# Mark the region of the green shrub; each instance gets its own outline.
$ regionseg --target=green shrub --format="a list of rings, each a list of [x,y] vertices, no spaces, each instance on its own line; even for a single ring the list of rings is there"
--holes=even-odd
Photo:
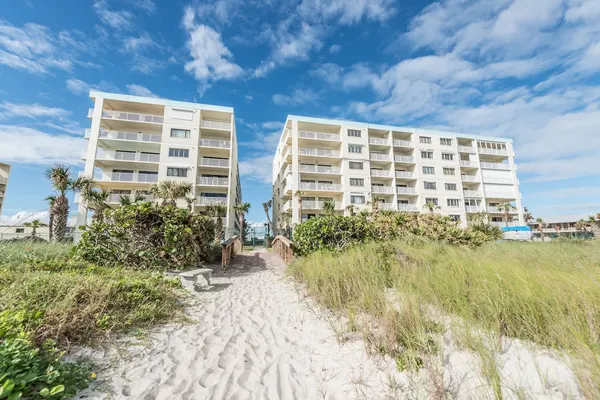
[[[78,258],[100,265],[113,265],[136,268],[158,268],[183,269],[197,266],[200,261],[211,261],[211,249],[215,235],[215,224],[211,218],[169,205],[160,205],[152,203],[136,203],[105,212],[104,220],[94,222],[84,233],[75,251]]]
[[[488,223],[482,222],[472,222],[469,226],[472,231],[481,233],[492,239],[497,240],[502,239],[503,234],[502,230],[498,227],[494,225]]]

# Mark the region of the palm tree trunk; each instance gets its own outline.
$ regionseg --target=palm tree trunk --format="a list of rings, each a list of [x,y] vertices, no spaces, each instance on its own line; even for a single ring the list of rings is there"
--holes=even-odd
[[[53,223],[52,232],[53,230],[53,238],[54,242],[58,242],[64,239],[66,233],[66,229],[69,211],[69,207],[68,200],[65,195],[59,195],[56,200],[53,208],[55,217]]]
[[[49,242],[52,242],[53,237],[53,233],[54,215],[52,209],[50,209],[49,214]]]

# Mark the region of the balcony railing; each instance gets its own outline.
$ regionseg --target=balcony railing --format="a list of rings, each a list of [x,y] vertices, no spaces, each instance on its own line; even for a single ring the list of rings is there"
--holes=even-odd
[[[229,180],[228,178],[206,177],[198,177],[197,179],[197,183],[201,185],[208,186],[225,186],[225,187],[229,185]]]
[[[476,168],[478,167],[478,163],[474,161],[470,161],[462,160],[460,162],[460,166],[463,167],[467,167]]]
[[[323,132],[303,131],[299,131],[299,134],[298,132],[300,138],[311,139],[323,140],[332,141],[340,141],[340,136],[339,134],[327,133]]]
[[[376,177],[392,177],[392,175],[391,171],[385,170],[377,170],[371,169],[371,176]]]
[[[414,145],[412,141],[400,140],[393,140],[393,146],[396,147],[414,147]]]
[[[318,210],[322,210],[324,206],[325,201],[315,201],[303,200],[302,203],[302,208],[305,209]],[[340,211],[341,207],[341,202],[339,201],[335,201],[334,203],[335,205],[335,209]]]
[[[516,196],[514,192],[503,192],[487,191],[485,192],[486,198],[512,199],[516,199]]]
[[[164,121],[164,117],[156,115],[139,113],[131,112],[126,112],[110,110],[102,110],[102,118],[106,119],[110,119],[127,121],[134,122],[155,123],[162,124]],[[93,109],[89,109],[88,113],[88,117],[93,117]]]
[[[390,187],[373,185],[372,188],[372,193],[381,194],[391,194],[393,193],[393,189]]]
[[[201,127],[204,128],[210,129],[227,130],[231,130],[231,124],[230,122],[214,120],[209,120],[203,119],[201,123]]]
[[[342,185],[338,184],[315,183],[301,182],[299,186],[301,190],[327,191],[342,191]]]
[[[504,214],[505,212],[505,210],[501,207],[491,206],[487,206],[487,212],[489,213]],[[510,214],[518,214],[518,210],[514,208],[512,208],[508,210],[509,215]]]
[[[419,210],[418,206],[413,204],[403,204],[399,203],[398,205],[397,203],[398,211],[409,212],[418,212]]]
[[[7,184],[8,180],[6,177],[4,177],[0,176],[0,184]]]
[[[505,149],[493,149],[483,148],[479,148],[479,152],[480,154],[497,155],[508,155],[508,151]]]
[[[486,169],[492,169],[509,170],[511,169],[510,164],[506,163],[495,163],[485,162],[481,162],[481,168]]]
[[[484,183],[501,184],[508,184],[512,185],[514,182],[512,178],[491,177],[485,177],[484,175],[483,179]]]
[[[518,226],[520,225],[518,221],[501,222],[495,221],[493,221],[489,224],[502,228],[507,227],[511,227]]]
[[[158,175],[156,174],[152,174],[138,173],[137,180],[137,182],[144,183],[154,183],[158,182]]]
[[[229,167],[229,160],[227,159],[217,159],[205,158],[201,158],[199,164],[200,166],[209,167]]]
[[[482,197],[481,192],[477,191],[469,190],[463,190],[463,193],[464,197]]]
[[[129,198],[132,202],[135,201],[135,195],[129,194],[111,194],[108,199],[108,203],[113,204],[118,204],[121,202],[121,198]],[[144,199],[143,201],[146,202],[150,202],[154,200],[154,197],[151,195],[143,195]]]
[[[289,200],[283,204],[281,208],[281,212],[286,212],[292,208],[292,200]]]
[[[417,192],[415,188],[409,187],[396,187],[396,193],[399,194],[417,194]]]
[[[330,157],[339,158],[340,156],[340,152],[338,151],[326,149],[308,148],[299,148],[299,155],[309,156],[326,157]]]
[[[341,168],[323,166],[305,165],[299,165],[299,172],[312,173],[334,174],[340,174],[341,172]]]
[[[461,175],[461,180],[464,182],[479,182],[479,177],[475,175]]]
[[[101,176],[100,180],[119,182],[127,182],[150,183],[156,183],[158,180],[158,174],[148,174],[140,173],[136,174],[132,173],[124,173],[114,172],[110,174],[102,177]]]
[[[287,175],[292,173],[292,166],[290,165],[288,165],[285,169],[283,173],[284,178],[286,175],[287,177]]]
[[[106,151],[96,156],[96,159],[100,160],[117,161],[149,162],[154,163],[158,163],[160,160],[160,154],[152,154],[135,152],[135,153],[116,151]],[[88,153],[86,151],[82,156],[82,157]]]
[[[471,153],[473,154],[477,152],[475,147],[467,146],[460,146],[459,144],[458,149],[458,151],[464,153]]]
[[[378,206],[380,210],[387,210],[392,211],[397,210],[397,208],[395,204],[391,203],[382,203],[380,202]]]
[[[394,155],[394,161],[399,162],[410,163],[414,163],[414,157],[410,156],[396,155]]]
[[[395,171],[395,174],[396,178],[402,178],[411,179],[415,179],[416,177],[415,173],[406,171]]]
[[[467,205],[465,208],[467,213],[475,213],[482,212],[483,210],[483,208],[479,206],[472,206]]]
[[[391,156],[386,154],[374,153],[370,153],[370,160],[379,161],[391,161]]]
[[[230,141],[221,140],[205,139],[201,139],[199,143],[199,146],[203,147],[224,148],[229,149],[230,147]]]
[[[227,197],[210,197],[198,196],[196,199],[196,204],[201,206],[214,205],[218,204],[227,205],[228,201]]]
[[[372,137],[374,138],[369,138],[369,144],[374,145],[378,145],[389,146],[390,142],[388,139],[380,138],[376,138]]]
[[[160,143],[162,136],[159,134],[143,133],[135,132],[121,131],[107,130],[101,129],[99,132],[99,138],[101,139],[134,141],[141,142]],[[88,138],[91,136],[91,129],[86,129],[85,133],[85,137]]]

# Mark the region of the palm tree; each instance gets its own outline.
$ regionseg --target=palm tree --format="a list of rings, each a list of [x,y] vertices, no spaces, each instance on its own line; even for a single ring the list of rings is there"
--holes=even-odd
[[[157,198],[162,199],[162,205],[169,205],[176,206],[178,199],[186,199],[188,202],[188,206],[191,207],[187,197],[193,192],[193,184],[190,182],[162,181],[151,188],[151,193]]]
[[[333,216],[335,212],[335,203],[334,201],[330,199],[327,199],[323,201],[323,203],[322,208],[324,213],[327,215]]]
[[[287,213],[284,213],[280,214],[281,221],[280,224],[280,229],[284,229],[284,233],[288,234],[289,232],[289,223],[291,219],[291,215]]]
[[[243,242],[244,224],[244,217],[247,212],[248,212],[250,207],[251,207],[250,203],[246,202],[238,204],[234,205],[234,210],[238,213],[240,221],[241,231],[242,242]]]
[[[119,198],[119,202],[120,206],[127,206],[136,203],[144,201],[146,197],[140,193],[136,192],[137,193],[132,197],[128,195],[121,195]]]
[[[32,229],[31,236],[31,238],[35,238],[37,235],[37,228],[46,226],[48,226],[37,219],[33,220],[34,221],[24,223],[24,226],[33,228]]]
[[[217,223],[216,226],[216,232],[217,232],[216,236],[217,240],[222,238],[224,224],[222,218],[226,216],[227,208],[225,205],[217,203],[213,204],[209,204],[207,207],[207,214],[212,217],[216,218]]]
[[[355,211],[355,206],[351,204],[347,206],[346,207],[346,211],[348,211],[349,215],[352,216],[353,216]]]
[[[96,190],[88,187],[81,191],[81,197],[86,203],[88,208],[94,210],[94,213],[92,217],[92,222],[102,222],[104,219],[104,211],[110,208],[108,201],[111,194],[110,190],[105,189]]]
[[[424,208],[428,210],[429,212],[429,213],[433,214],[435,209],[440,209],[441,207],[434,202],[432,201],[428,201],[424,204]]]
[[[586,222],[583,218],[576,222],[575,227],[576,229],[584,232],[584,234],[587,230],[588,225],[589,226],[587,221]]]
[[[538,224],[538,228],[540,235],[542,241],[544,241],[544,237],[543,228],[545,227],[545,223],[543,219],[539,217],[535,220]]]
[[[513,205],[509,203],[506,203],[501,206],[501,209],[503,212],[505,220],[505,226],[508,227],[509,218],[510,216],[509,215],[511,211],[516,209],[517,208]]]
[[[528,225],[534,220],[533,216],[532,215],[529,211],[527,207],[524,207],[524,216],[523,214],[525,224]]]
[[[52,235],[54,216],[53,207],[56,200],[56,196],[54,195],[50,195],[45,198],[45,199],[48,203],[49,207],[49,225],[48,223],[49,229],[49,241],[52,242],[52,239],[53,235]]]
[[[269,211],[272,206],[273,202],[274,201],[270,200],[269,201],[262,203],[263,208],[267,217],[268,222],[269,226],[274,231]]]
[[[371,208],[373,213],[377,213],[379,210],[379,202],[380,198],[378,196],[374,195],[372,197],[372,201],[370,202]]]
[[[52,226],[52,232],[53,242],[61,241],[65,236],[67,223],[69,212],[69,205],[67,195],[69,191],[78,191],[87,188],[92,187],[94,183],[93,179],[88,177],[82,177],[74,179],[71,177],[70,168],[58,163],[55,167],[47,169],[45,173],[46,177],[50,180],[56,193],[56,197],[52,206],[52,212],[54,215]]]

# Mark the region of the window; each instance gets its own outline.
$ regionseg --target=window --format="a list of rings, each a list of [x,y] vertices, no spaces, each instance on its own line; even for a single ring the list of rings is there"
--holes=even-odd
[[[360,178],[350,178],[350,186],[364,186],[364,179]]]
[[[447,167],[443,168],[443,174],[446,175],[455,175],[455,168],[445,168]]]
[[[438,198],[425,198],[425,202],[427,203],[431,203],[435,205],[436,206],[438,206]]]
[[[354,204],[365,204],[365,196],[363,195],[351,195],[351,203]]]
[[[435,168],[433,167],[423,166],[422,169],[424,174],[435,174]]]
[[[442,160],[447,160],[452,161],[454,158],[454,154],[450,153],[442,153]]]
[[[360,130],[348,129],[348,136],[351,137],[361,137],[361,132]]]
[[[452,139],[446,138],[440,138],[440,144],[442,145],[451,146],[452,144]]]
[[[425,181],[424,183],[424,187],[425,189],[434,190],[436,189],[436,182],[429,182]]]
[[[188,158],[189,156],[189,150],[187,149],[169,148],[169,156],[172,157],[179,157]]]
[[[349,169],[358,170],[362,170],[363,168],[363,163],[361,162],[349,162]]]
[[[188,169],[186,168],[174,168],[171,167],[167,168],[167,176],[180,177],[187,177]]]
[[[16,228],[15,231],[15,233],[24,233],[25,231],[25,229],[23,228]]]
[[[432,144],[431,137],[420,136],[419,139],[420,143],[427,144]]]
[[[460,215],[449,215],[450,219],[455,222],[459,222],[460,220]]]
[[[445,189],[449,191],[456,191],[457,189],[457,185],[454,183],[446,183],[445,185]]]
[[[421,158],[426,159],[433,159],[433,152],[431,151],[421,151]]]
[[[450,207],[460,207],[460,199],[447,199],[447,205]]]
[[[362,153],[362,145],[350,144],[348,146],[348,151],[351,153]]]
[[[186,139],[189,139],[190,137],[190,130],[180,129],[171,129],[171,137]]]

